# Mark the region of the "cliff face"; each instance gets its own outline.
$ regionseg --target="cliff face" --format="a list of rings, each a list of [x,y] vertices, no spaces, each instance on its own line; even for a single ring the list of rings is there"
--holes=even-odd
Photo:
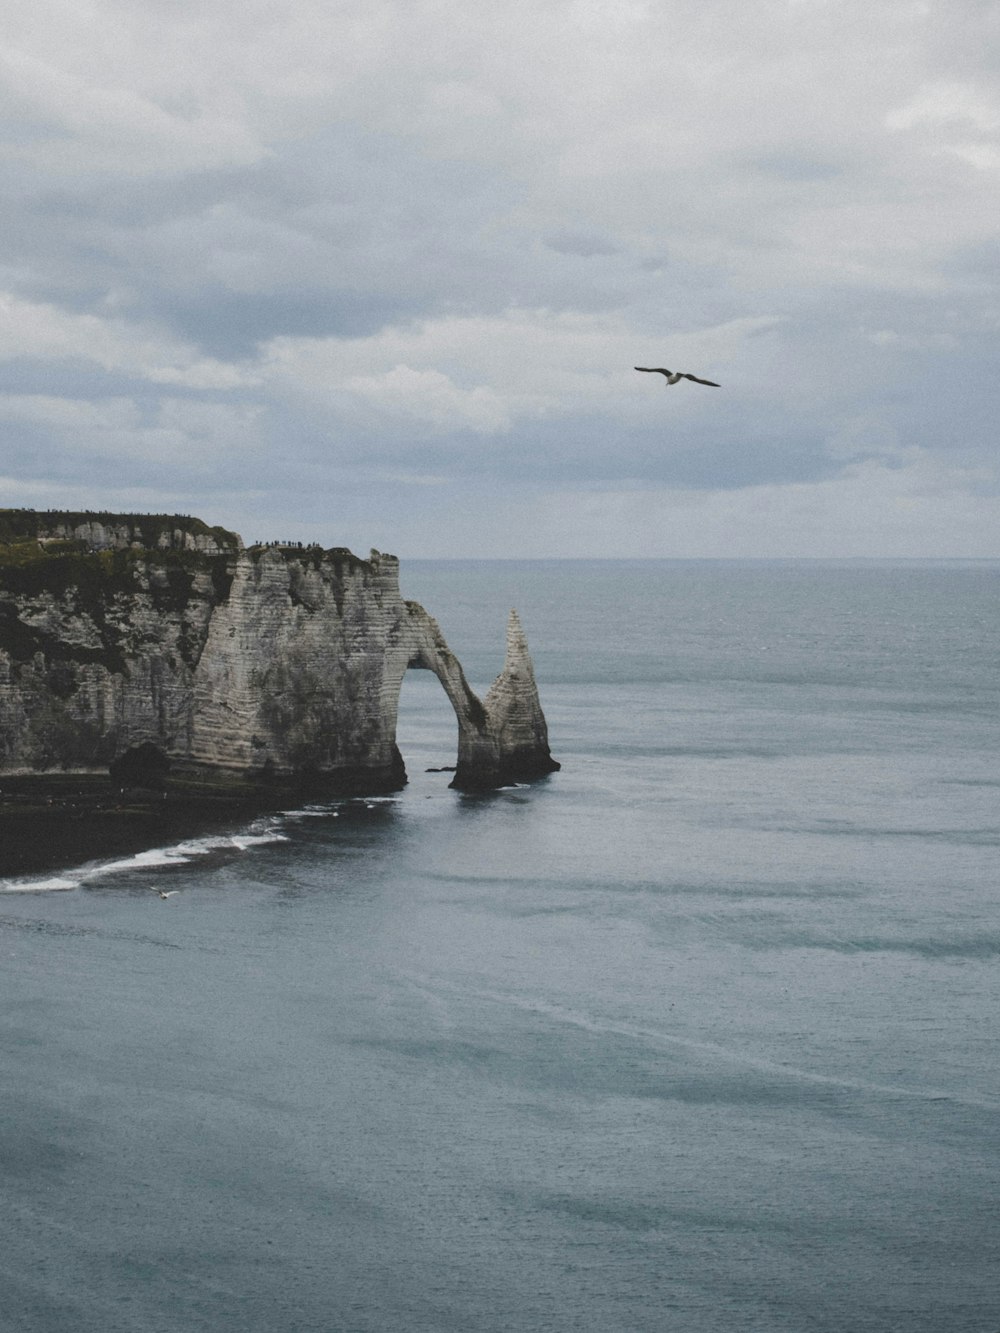
[[[524,637],[512,612],[506,666],[484,702],[477,699],[432,617],[399,593],[398,560],[374,551],[363,561],[346,550],[291,547],[244,548],[238,536],[182,517],[44,514],[0,510],[0,774],[156,771],[169,759],[171,782],[212,783],[235,790],[274,782],[305,781],[344,791],[388,790],[406,781],[395,738],[399,691],[408,667],[435,671],[456,711],[460,730],[455,786],[479,788],[535,777],[557,768],[549,753],[547,733]]]

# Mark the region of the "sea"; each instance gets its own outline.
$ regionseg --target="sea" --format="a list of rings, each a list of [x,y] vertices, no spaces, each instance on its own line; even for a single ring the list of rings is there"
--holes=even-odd
[[[480,692],[501,670],[507,609],[519,609],[560,771],[537,783],[468,796],[449,789],[457,725],[436,677],[411,671],[403,686],[398,737],[411,780],[397,796],[277,809],[211,835],[125,857],[0,882],[1,1327],[23,1333],[998,1333],[1000,1320],[1000,564],[987,562],[508,561],[403,563],[403,593],[429,608]]]

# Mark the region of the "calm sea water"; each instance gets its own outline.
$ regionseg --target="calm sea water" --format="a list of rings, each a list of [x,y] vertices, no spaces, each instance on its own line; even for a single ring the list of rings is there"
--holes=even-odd
[[[436,679],[413,672],[404,687],[400,739],[412,782],[398,798],[297,810],[147,856],[0,887],[3,1210],[0,1323],[20,1331],[453,1333],[813,1333],[995,1333],[1000,1327],[1000,906],[1000,565],[542,563],[404,564],[403,591],[428,606],[479,688],[500,670],[506,609],[516,604],[527,629],[560,774],[479,799],[456,795],[433,767],[454,762],[455,724]]]

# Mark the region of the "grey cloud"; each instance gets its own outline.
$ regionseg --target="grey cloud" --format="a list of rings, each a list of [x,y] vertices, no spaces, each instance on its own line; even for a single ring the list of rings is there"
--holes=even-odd
[[[626,6],[591,28],[560,0],[541,9],[522,1],[473,21],[459,5],[352,7],[335,35],[322,5],[294,0],[269,49],[235,3],[206,0],[187,39],[171,6],[142,2],[131,18],[96,0],[92,24],[54,35],[39,22],[29,55],[69,70],[84,99],[43,107],[47,84],[32,85],[0,175],[6,237],[0,288],[45,306],[44,319],[77,318],[73,340],[37,328],[34,357],[12,348],[0,366],[0,393],[133,403],[135,424],[77,432],[53,419],[6,422],[0,473],[55,486],[131,487],[139,494],[203,498],[213,520],[300,510],[319,523],[331,489],[350,498],[351,523],[393,515],[442,513],[439,490],[409,488],[392,477],[442,477],[476,503],[502,483],[531,495],[621,488],[711,491],[734,503],[753,487],[808,487],[824,493],[861,460],[878,462],[885,486],[932,458],[935,483],[984,494],[997,483],[994,388],[997,355],[995,187],[1000,161],[999,28],[988,4],[864,6],[857,0],[795,6],[765,0],[711,7],[675,0],[667,25],[641,23]],[[622,382],[632,364],[670,364],[711,355],[711,400]],[[270,374],[265,360],[279,339],[323,339],[352,355],[312,369],[318,383]],[[529,355],[552,372],[529,375],[516,346],[488,346],[511,308],[542,312]],[[80,331],[83,316],[150,347],[142,357],[87,361]],[[434,342],[434,321],[467,316],[469,345]],[[243,444],[226,434],[227,408],[261,409]],[[440,401],[482,428],[464,433],[436,422]],[[103,38],[121,23],[130,35],[127,65]],[[377,412],[380,386],[398,389],[395,415]],[[115,90],[146,120],[132,137]],[[198,354],[233,367],[232,385],[218,365],[192,372]],[[405,415],[422,391],[427,411]],[[425,343],[402,335],[428,326]],[[751,320],[739,334],[712,333]]]
[[[513,476],[528,485],[560,485],[568,476],[583,487],[624,484],[702,489],[732,489],[771,482],[816,480],[832,475],[840,465],[821,450],[820,442],[796,432],[769,432],[758,423],[747,428],[732,414],[680,428],[666,414],[661,425],[624,431],[614,418],[582,415],[550,423],[534,421],[507,435],[492,438],[486,448],[480,436],[458,432],[419,442],[360,431],[330,430],[329,422],[314,418],[304,430],[302,419],[296,417],[296,454],[282,463],[284,469],[315,477],[356,462],[360,454],[368,468],[445,477],[461,482],[502,483]],[[280,416],[271,422],[272,439],[277,449],[286,427]]]
[[[619,247],[607,238],[593,233],[566,229],[551,233],[545,237],[545,244],[552,250],[559,254],[574,255],[584,258],[613,255],[619,252]]]
[[[666,427],[636,432],[608,447],[614,439],[614,422],[586,422],[566,436],[541,429],[533,429],[493,465],[498,476],[516,466],[518,473],[539,482],[556,482],[569,471],[583,485],[667,487],[700,490],[734,490],[762,484],[815,481],[832,475],[838,468],[816,450],[816,442],[795,433],[786,436],[761,434],[758,427],[737,434],[708,425],[680,434]]]
[[[134,377],[104,370],[90,363],[77,359],[55,361],[24,357],[16,357],[9,360],[0,359],[0,393],[12,393],[28,395],[57,395],[67,399],[84,399],[96,401],[127,395],[139,405],[148,399],[150,391],[148,385],[137,383]]]
[[[1000,239],[991,236],[974,244],[956,247],[948,257],[946,264],[947,271],[956,277],[971,277],[985,284],[986,288],[995,291],[1000,285]]]
[[[772,175],[786,181],[801,182],[821,181],[835,178],[843,174],[843,167],[832,162],[791,151],[785,152],[780,151],[757,157],[749,163],[755,170]]]
[[[413,318],[422,312],[423,304],[414,298],[407,302],[389,293],[346,291],[328,287],[320,291],[299,291],[258,294],[235,292],[224,287],[207,284],[196,292],[161,293],[155,308],[170,327],[214,356],[242,358],[252,357],[258,345],[276,336],[289,335],[304,337],[357,337],[370,334],[392,322]]]
[[[248,356],[257,342],[281,335],[358,337],[393,322],[455,310],[501,310],[511,303],[574,309],[613,308],[640,285],[624,264],[581,275],[573,261],[584,250],[593,257],[614,257],[612,244],[567,233],[560,258],[544,260],[538,252],[531,219],[498,228],[494,219],[517,201],[517,187],[473,165],[428,160],[397,135],[365,133],[351,126],[333,128],[289,148],[281,160],[235,170],[198,172],[176,180],[124,180],[113,189],[85,178],[73,189],[49,185],[31,194],[9,186],[5,200],[9,221],[9,262],[21,269],[17,290],[36,299],[57,301],[76,311],[106,310],[109,295],[133,318],[157,320],[214,355]]]

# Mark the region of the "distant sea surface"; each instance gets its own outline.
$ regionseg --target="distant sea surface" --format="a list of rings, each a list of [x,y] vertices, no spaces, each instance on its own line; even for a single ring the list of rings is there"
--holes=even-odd
[[[521,612],[561,773],[480,798],[455,794],[435,768],[455,763],[456,723],[435,677],[411,672],[404,684],[399,735],[411,782],[397,797],[288,810],[167,848],[0,885],[2,1222],[0,1324],[18,1333],[865,1333],[996,1333],[1000,1324],[1000,565],[991,563],[403,562],[402,589],[434,615],[478,690],[500,671],[507,608]]]

